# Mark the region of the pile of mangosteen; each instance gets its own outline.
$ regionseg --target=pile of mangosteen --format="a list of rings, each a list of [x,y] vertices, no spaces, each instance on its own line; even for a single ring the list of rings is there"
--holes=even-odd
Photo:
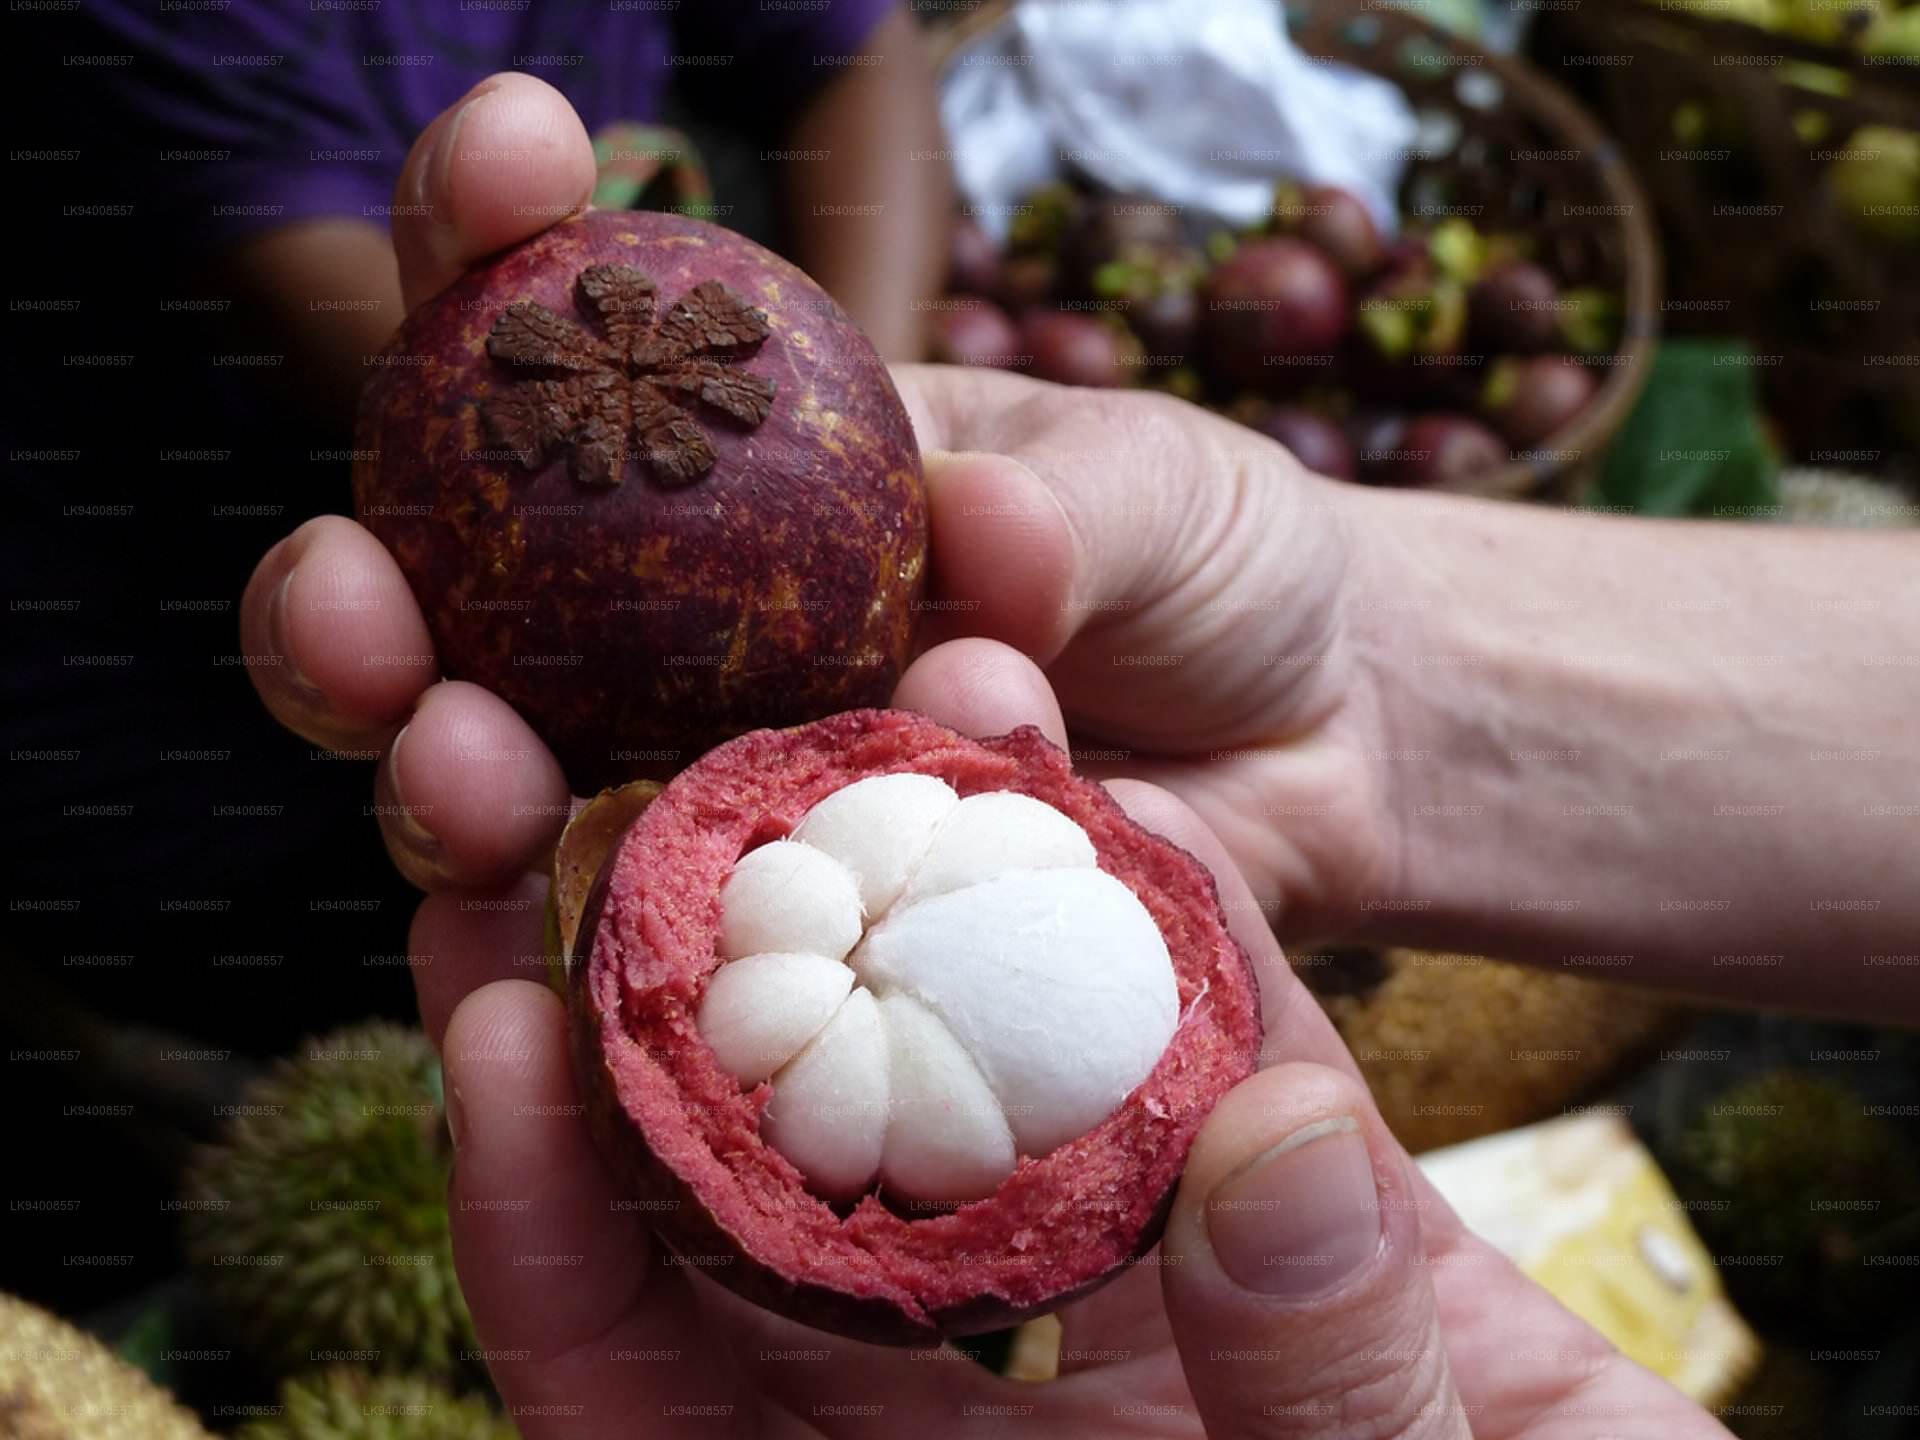
[[[1064,180],[1035,189],[1015,208],[1004,248],[968,213],[956,217],[948,297],[933,310],[929,350],[940,361],[1020,370],[1064,385],[1159,388],[1206,405],[1282,442],[1308,467],[1332,477],[1385,485],[1476,491],[1513,461],[1533,458],[1586,407],[1599,387],[1596,367],[1611,358],[1618,338],[1620,297],[1606,290],[1567,287],[1540,262],[1527,235],[1481,230],[1462,217],[1403,217],[1398,237],[1385,238],[1362,200],[1338,186],[1280,182],[1265,219],[1244,231],[1196,233],[1180,206]]]

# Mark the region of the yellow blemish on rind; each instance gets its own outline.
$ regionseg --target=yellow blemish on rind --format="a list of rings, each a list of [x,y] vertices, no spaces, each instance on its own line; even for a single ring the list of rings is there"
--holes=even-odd
[[[669,538],[662,536],[639,542],[635,545],[634,557],[627,567],[630,574],[641,581],[666,578],[668,567]]]
[[[506,511],[510,503],[511,493],[505,475],[497,470],[491,470],[485,473],[481,487],[481,497],[490,508],[497,513]],[[519,521],[516,517],[514,522],[516,538]]]

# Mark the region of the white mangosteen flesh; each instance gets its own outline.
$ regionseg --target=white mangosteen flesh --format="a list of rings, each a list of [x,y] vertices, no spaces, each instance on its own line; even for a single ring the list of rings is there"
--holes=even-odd
[[[1038,1158],[1096,1128],[1149,1075],[1179,1021],[1175,972],[1164,940],[1147,910],[1124,883],[1098,867],[1093,844],[1081,827],[1047,804],[1013,791],[960,796],[940,779],[897,773],[854,782],[815,804],[790,835],[744,854],[721,889],[720,959],[702,998],[696,1023],[722,1069],[748,1087],[771,1081],[761,1132],[823,1198],[843,1201],[878,1187],[905,1200],[960,1203],[990,1194],[1024,1156]]]

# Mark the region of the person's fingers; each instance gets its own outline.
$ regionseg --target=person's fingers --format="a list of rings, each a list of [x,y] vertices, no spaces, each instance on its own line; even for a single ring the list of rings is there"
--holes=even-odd
[[[930,601],[930,618],[939,633],[990,636],[1045,663],[1055,657],[1073,632],[1071,604],[1076,571],[1075,540],[1065,511],[1039,476],[1018,460],[998,455],[965,452],[928,454],[925,459],[935,591]]]
[[[546,976],[545,909],[549,882],[544,875],[530,872],[503,889],[486,893],[441,893],[428,895],[417,908],[409,932],[409,960],[424,1030],[436,1047],[442,1045],[451,1014],[468,994],[496,980],[519,979],[540,982]]]
[[[1493,1440],[1550,1440],[1590,1434],[1596,1418],[1605,1417],[1608,1434],[1676,1440],[1727,1440],[1727,1432],[1717,1420],[1664,1379],[1631,1360],[1486,1241],[1468,1231],[1424,1176],[1418,1177],[1423,1193],[1417,1200],[1442,1329],[1459,1395],[1477,1435]]]
[[[995,448],[1015,458],[989,466],[978,463],[931,475],[935,569],[941,597],[978,605],[977,611],[954,610],[951,618],[973,632],[1014,643],[1050,668],[1078,637],[1114,632],[1115,644],[1074,646],[1103,655],[1135,645],[1144,619],[1168,598],[1191,591],[1196,574],[1233,564],[1247,549],[1244,477],[1236,454],[1220,443],[1207,413],[1159,395],[1071,389],[1000,375],[1019,388],[1005,395]],[[1039,563],[1034,577],[1016,576],[1014,560]],[[939,488],[954,480],[956,501],[947,503]]]
[[[475,261],[539,233],[588,205],[597,172],[590,140],[577,114],[559,90],[534,76],[507,71],[486,78],[427,126],[411,148],[396,186],[393,233],[405,307],[409,312],[445,287]]]
[[[1264,912],[1220,839],[1185,801],[1158,786],[1121,777],[1104,783],[1133,820],[1193,854],[1213,874],[1230,930],[1248,954],[1260,987],[1264,1038],[1260,1061],[1263,1067],[1291,1061],[1311,1061],[1359,1076],[1351,1055],[1326,1014],[1292,970]]]
[[[733,1413],[710,1408],[740,1401],[717,1347],[699,1344],[697,1313],[683,1274],[662,1261],[641,1208],[627,1203],[592,1148],[570,1067],[564,1007],[548,989],[528,982],[507,981],[484,986],[461,1003],[448,1026],[444,1046],[448,1115],[457,1150],[449,1201],[458,1272],[490,1369],[525,1440],[620,1433],[679,1434],[694,1424],[673,1415]]]
[[[1047,665],[1081,631],[1134,629],[1143,613],[1168,597],[1199,589],[1215,572],[1237,569],[1258,536],[1259,506],[1298,469],[1284,451],[1191,405],[1158,394],[1075,389],[973,367],[922,366],[900,370],[920,435],[936,451],[991,451],[1007,460],[963,453],[928,466],[937,583],[944,598],[978,606],[952,613],[971,632],[1014,643]],[[1039,561],[1040,573],[1029,580],[1015,574],[1016,562]],[[1043,613],[1031,614],[1022,601],[1043,601]],[[1013,601],[999,598],[1011,584]]]
[[[892,703],[898,708],[916,711],[963,734],[980,738],[999,736],[1027,723],[1037,726],[1052,744],[1067,747],[1065,723],[1046,679],[1030,659],[1010,647],[990,640],[962,639],[938,645],[915,660],[897,684]]]
[[[426,623],[395,561],[368,530],[340,516],[322,516],[306,522],[262,557],[247,586],[241,604],[241,643],[249,674],[265,705],[280,723],[313,743],[344,751],[383,749],[436,673],[433,645]]]
[[[570,796],[560,765],[517,712],[495,695],[470,683],[449,681],[434,686],[421,697],[410,719],[388,746],[376,778],[376,813],[391,857],[407,879],[427,890],[484,888],[504,884],[536,864],[552,846],[570,813]]]
[[[1118,778],[1106,786],[1133,819],[1195,855],[1214,874],[1231,931],[1249,955],[1260,985],[1267,1041],[1262,1062],[1308,1059],[1351,1071],[1353,1061],[1325,1015],[1288,966],[1268,919],[1219,839],[1187,804],[1161,787]],[[907,670],[895,692],[894,704],[923,714],[966,735],[996,737],[1022,724],[1035,724],[1055,745],[1068,746],[1065,728],[1046,677],[1029,657],[993,640],[969,639],[946,642],[925,653]]]
[[[1230,930],[1249,956],[1259,986],[1264,1034],[1258,1063],[1263,1067],[1305,1060],[1357,1077],[1355,1063],[1327,1015],[1290,967],[1263,913],[1219,838],[1184,801],[1157,786],[1136,780],[1114,779],[1104,783],[1134,821],[1188,851],[1212,871]],[[1145,1269],[1080,1302],[1070,1313],[1061,1362],[1062,1373],[1098,1367],[1115,1347],[1146,1354],[1167,1342],[1167,1323],[1160,1288]]]
[[[1266,1070],[1240,1085],[1215,1109],[1190,1156],[1163,1242],[1165,1302],[1190,1386],[1210,1437],[1314,1440],[1363,1433],[1381,1440],[1470,1440],[1471,1428],[1454,1383],[1423,1251],[1412,1163],[1390,1135],[1358,1079],[1318,1065],[1289,1064]]]

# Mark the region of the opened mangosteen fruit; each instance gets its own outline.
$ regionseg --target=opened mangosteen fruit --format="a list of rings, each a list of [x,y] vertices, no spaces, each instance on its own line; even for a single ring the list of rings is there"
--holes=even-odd
[[[848,315],[800,270],[739,235],[670,213],[596,212],[565,222],[474,270],[409,316],[362,392],[354,473],[357,514],[394,555],[422,608],[444,668],[508,699],[555,753],[579,793],[639,776],[664,777],[721,740],[764,726],[795,724],[854,706],[884,703],[907,657],[926,559],[926,501],[911,423],[880,359]]]
[[[1005,1325],[1056,1307],[1107,1279],[1154,1244],[1189,1149],[1212,1106],[1254,1068],[1261,1037],[1257,987],[1247,956],[1228,931],[1211,875],[1194,857],[1137,825],[1032,727],[978,742],[907,712],[866,710],[731,740],[684,771],[647,804],[609,853],[582,913],[566,976],[577,1066],[597,1144],[670,1248],[740,1294],[803,1323],[869,1340],[921,1344]]]

